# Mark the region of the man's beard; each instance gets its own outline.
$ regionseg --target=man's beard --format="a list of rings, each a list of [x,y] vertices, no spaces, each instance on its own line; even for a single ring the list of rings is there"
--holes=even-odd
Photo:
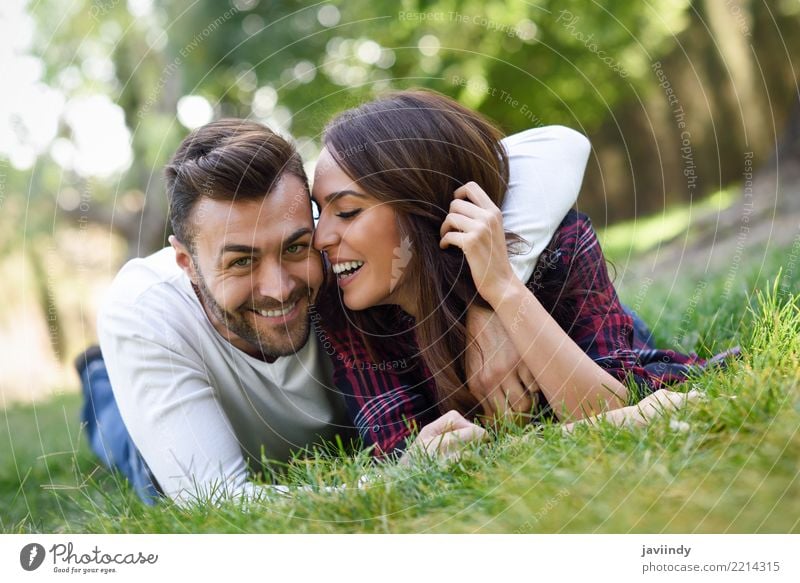
[[[215,299],[206,285],[203,277],[198,271],[198,284],[193,286],[199,295],[204,307],[212,313],[215,319],[237,336],[249,343],[266,359],[271,361],[279,357],[288,356],[297,352],[305,346],[308,340],[310,332],[308,313],[301,314],[294,318],[291,323],[281,328],[277,327],[273,328],[277,333],[265,335],[257,330],[244,316],[244,312],[265,308],[253,305],[252,301],[239,307],[235,312],[230,312],[224,309]],[[309,305],[312,300],[311,288],[305,287],[285,304],[289,305],[295,301],[299,302],[303,297],[307,298]],[[265,309],[277,309],[274,305]]]

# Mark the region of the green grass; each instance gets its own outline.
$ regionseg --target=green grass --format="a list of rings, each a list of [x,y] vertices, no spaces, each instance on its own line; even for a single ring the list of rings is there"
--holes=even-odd
[[[387,466],[377,469],[364,458],[318,457],[290,465],[287,480],[311,488],[245,510],[236,504],[187,510],[166,503],[154,508],[144,507],[117,477],[98,467],[90,456],[77,422],[79,401],[73,396],[5,412],[7,429],[0,444],[0,527],[7,532],[234,532],[320,532],[324,533],[445,532],[728,532],[745,533],[800,532],[800,315],[798,285],[788,249],[768,252],[758,265],[742,266],[732,283],[728,266],[674,283],[654,282],[646,287],[626,285],[621,292],[655,328],[659,344],[707,354],[739,344],[745,355],[726,370],[706,373],[689,383],[705,391],[707,398],[670,418],[659,419],[647,428],[622,430],[607,426],[584,428],[564,438],[557,427],[499,430],[492,443],[472,448],[459,463],[449,466],[422,459],[410,467]],[[367,487],[358,490],[356,483],[365,472],[373,478]],[[322,485],[347,485],[338,492],[324,492]],[[782,267],[786,273],[778,286],[774,282]]]

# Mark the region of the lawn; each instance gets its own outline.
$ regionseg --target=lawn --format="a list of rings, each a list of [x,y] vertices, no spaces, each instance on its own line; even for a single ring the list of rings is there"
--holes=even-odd
[[[726,370],[711,371],[687,383],[706,392],[704,400],[642,429],[584,428],[565,438],[556,426],[523,429],[501,428],[491,443],[471,448],[457,465],[418,459],[411,467],[373,466],[364,457],[344,458],[321,454],[285,468],[287,482],[307,488],[245,509],[233,503],[219,508],[182,509],[167,503],[152,508],[142,505],[118,478],[96,465],[89,452],[78,423],[79,400],[73,393],[39,404],[5,410],[0,451],[0,528],[5,532],[192,532],[319,532],[324,533],[457,532],[772,533],[800,532],[800,298],[791,249],[775,249],[758,257],[757,265],[744,262],[731,283],[729,265],[721,265],[718,273],[664,274],[663,279],[647,283],[624,281],[620,288],[623,299],[655,327],[658,345],[696,351],[703,356],[740,344],[744,355]],[[371,478],[363,488],[355,487],[364,473]],[[329,492],[323,486],[346,486]]]

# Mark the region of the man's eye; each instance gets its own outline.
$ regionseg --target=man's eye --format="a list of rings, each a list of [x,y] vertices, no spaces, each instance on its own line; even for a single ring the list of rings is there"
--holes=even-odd
[[[356,209],[356,210],[345,212],[341,212],[336,215],[339,217],[345,219],[353,218],[361,212],[361,209]]]
[[[231,267],[249,267],[252,263],[252,257],[243,257],[236,260],[231,263]]]
[[[292,244],[286,248],[286,252],[290,254],[296,254],[301,252],[306,246],[307,245],[299,244]]]

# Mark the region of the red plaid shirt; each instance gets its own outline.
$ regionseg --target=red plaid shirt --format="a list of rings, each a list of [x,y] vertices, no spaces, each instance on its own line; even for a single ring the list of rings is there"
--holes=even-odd
[[[605,259],[589,217],[570,210],[541,256],[527,286],[569,336],[600,366],[618,379],[638,389],[638,398],[667,384],[684,381],[691,369],[705,366],[705,362],[692,355],[681,354],[674,351],[653,349],[634,338],[633,320],[621,304],[608,274]],[[318,305],[322,327],[318,332],[324,348],[334,363],[334,384],[345,397],[349,414],[365,445],[373,447],[373,454],[380,456],[402,450],[413,427],[424,426],[441,414],[435,400],[435,383],[420,356],[413,333],[413,318],[396,306],[378,306],[369,309],[377,320],[387,325],[390,333],[380,342],[380,352],[375,359],[370,358],[360,333],[349,323],[339,297],[338,288],[329,292]]]

